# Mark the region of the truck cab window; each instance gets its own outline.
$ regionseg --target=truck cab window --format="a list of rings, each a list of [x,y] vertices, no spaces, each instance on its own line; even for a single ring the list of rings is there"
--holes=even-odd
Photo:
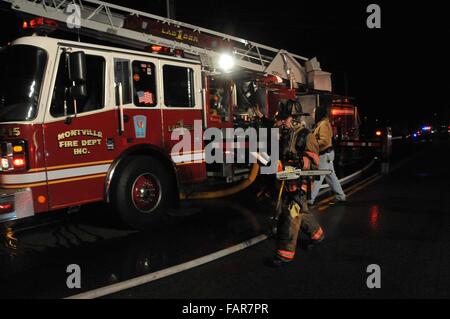
[[[140,107],[153,107],[157,105],[156,83],[155,70],[155,66],[153,63],[140,61],[133,61],[133,82],[134,104]]]
[[[224,80],[211,78],[210,87],[210,115],[219,119],[221,122],[225,122],[229,120],[229,112],[231,100],[231,84],[227,81]]]
[[[41,88],[47,64],[47,53],[43,50],[36,47],[25,45],[16,45],[0,50],[0,60],[2,61],[0,65],[0,122],[17,121],[29,121],[35,119],[38,112],[38,105],[41,93]]]
[[[104,108],[105,67],[105,61],[103,57],[90,55],[86,55],[86,83],[88,96],[85,99],[77,100],[77,113],[80,114]],[[71,115],[75,114],[74,101],[66,93],[66,89],[71,85],[68,80],[68,72],[66,66],[66,55],[63,53],[60,58],[57,76],[55,83],[51,107],[50,112],[52,116],[57,117],[65,116],[64,102],[66,99],[67,115]]]
[[[194,72],[192,68],[181,67],[177,66],[168,65],[164,65],[163,69],[164,85],[164,97],[165,105],[169,107],[195,107],[194,80]]]
[[[114,59],[114,63],[115,83],[118,85],[120,82],[122,85],[122,97],[123,101],[122,101],[124,105],[132,103],[132,91],[131,82],[130,61],[128,60],[118,59]],[[119,97],[116,95],[116,101],[119,101]]]

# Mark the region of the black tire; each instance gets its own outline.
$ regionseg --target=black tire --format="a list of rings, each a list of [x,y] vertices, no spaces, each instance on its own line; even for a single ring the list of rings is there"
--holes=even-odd
[[[178,195],[173,174],[158,160],[149,156],[132,156],[125,161],[120,167],[114,179],[112,188],[111,203],[114,208],[119,219],[129,226],[135,229],[145,229],[163,220],[167,215],[167,211],[171,208],[175,206],[178,201]]]

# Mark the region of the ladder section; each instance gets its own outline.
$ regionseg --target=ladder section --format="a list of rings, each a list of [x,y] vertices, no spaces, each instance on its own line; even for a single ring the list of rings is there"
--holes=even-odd
[[[320,67],[308,71],[303,65],[309,59],[282,50],[193,25],[97,0],[0,0],[11,4],[11,9],[33,16],[49,18],[61,22],[64,27],[70,15],[68,11],[69,5],[75,4],[79,6],[81,10],[80,33],[121,45],[131,46],[137,49],[143,49],[151,44],[160,45],[176,49],[180,49],[189,54],[197,56],[205,67],[212,69],[218,69],[220,57],[226,52],[234,56],[235,65],[242,68],[257,72],[272,74],[302,84],[314,83],[314,79],[310,81],[308,72],[322,72]],[[330,73],[323,72],[322,76]]]

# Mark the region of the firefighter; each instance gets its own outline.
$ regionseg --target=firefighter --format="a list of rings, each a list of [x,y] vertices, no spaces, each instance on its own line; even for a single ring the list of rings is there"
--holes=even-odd
[[[307,178],[287,182],[282,184],[280,203],[279,207],[280,211],[278,222],[277,235],[277,244],[275,257],[269,260],[269,266],[278,267],[288,264],[293,260],[296,253],[297,246],[297,242],[300,230],[304,232],[308,237],[313,245],[319,243],[324,240],[324,232],[313,215],[309,211],[307,202],[308,198],[308,191],[311,185],[311,181]],[[302,117],[309,114],[303,113],[301,105],[295,101],[288,101],[287,104],[282,104],[281,110],[277,113],[277,122],[280,127],[280,163],[284,169],[288,166],[299,168],[306,170],[317,169],[319,162],[319,147],[316,139],[306,127]]]
[[[308,204],[313,205],[324,179],[326,180],[328,184],[336,195],[336,197],[333,203],[344,203],[346,200],[346,196],[336,175],[334,168],[335,153],[333,147],[333,130],[329,119],[327,115],[327,107],[324,105],[316,108],[314,112],[316,127],[314,131],[314,134],[319,144],[319,155],[320,153],[319,169],[324,170],[331,170],[332,174],[322,177],[314,183],[311,198]]]

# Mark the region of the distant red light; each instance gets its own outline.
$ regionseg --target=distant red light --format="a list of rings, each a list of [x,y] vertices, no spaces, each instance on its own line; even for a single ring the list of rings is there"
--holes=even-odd
[[[334,116],[350,115],[353,116],[354,114],[354,109],[346,108],[342,109],[338,108],[332,108],[331,113]]]
[[[380,131],[376,131],[375,135],[376,133],[376,136],[381,137],[382,136],[382,132]]]

